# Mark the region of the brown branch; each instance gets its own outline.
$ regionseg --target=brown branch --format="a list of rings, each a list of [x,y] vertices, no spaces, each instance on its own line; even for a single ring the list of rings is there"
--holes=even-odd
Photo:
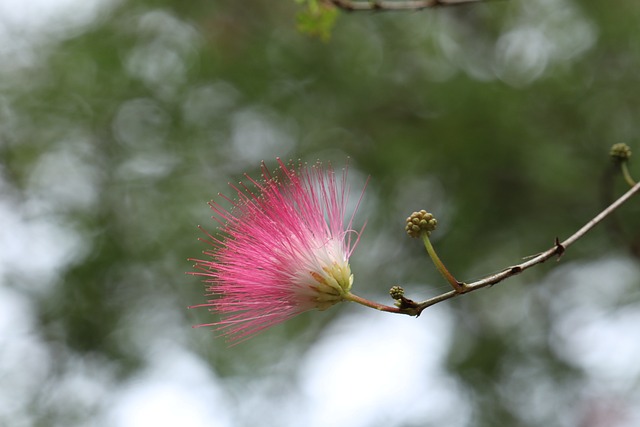
[[[323,0],[327,3],[331,4],[336,7],[348,11],[367,11],[384,10],[388,11],[395,10],[405,10],[415,11],[430,8],[449,6],[457,6],[465,4],[482,2],[484,0],[408,0],[400,1],[378,0],[365,1],[351,0]]]
[[[640,192],[640,183],[638,183],[572,235],[561,242],[556,238],[554,246],[543,252],[533,256],[523,263],[511,266],[497,273],[471,283],[463,283],[461,290],[452,290],[419,303],[414,303],[410,310],[400,310],[400,313],[419,316],[424,309],[438,303],[455,297],[462,294],[470,292],[489,286],[496,284],[508,278],[518,274],[529,268],[542,263],[556,255],[559,259],[568,247],[582,237],[599,223],[632,197],[636,193]]]

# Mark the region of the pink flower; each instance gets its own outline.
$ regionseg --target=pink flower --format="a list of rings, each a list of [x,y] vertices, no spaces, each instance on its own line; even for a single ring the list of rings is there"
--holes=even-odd
[[[251,185],[230,186],[237,192],[235,200],[221,196],[233,206],[228,210],[212,200],[210,204],[224,238],[208,234],[213,250],[203,252],[211,259],[194,259],[197,272],[190,273],[204,277],[208,293],[213,298],[197,307],[205,306],[221,315],[221,321],[197,326],[215,326],[232,341],[247,339],[261,331],[311,309],[324,310],[337,303],[351,297],[350,291],[353,279],[349,264],[349,259],[359,239],[359,234],[352,229],[354,211],[345,222],[349,188],[347,184],[347,169],[338,179],[331,165],[325,168],[319,163],[310,167],[305,165],[287,166],[278,158],[279,172],[272,176],[266,166],[262,164],[262,179],[257,181],[245,175]]]

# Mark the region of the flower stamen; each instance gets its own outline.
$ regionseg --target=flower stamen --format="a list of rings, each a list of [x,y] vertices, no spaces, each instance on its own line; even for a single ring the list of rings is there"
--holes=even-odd
[[[319,163],[310,167],[305,164],[286,165],[278,158],[280,173],[272,174],[263,163],[261,181],[246,176],[248,184],[230,185],[236,192],[236,198],[221,196],[232,208],[226,209],[214,201],[209,204],[216,214],[221,237],[207,235],[215,250],[204,253],[210,259],[195,259],[195,275],[202,276],[207,286],[207,294],[216,296],[204,305],[221,314],[222,319],[212,324],[233,341],[246,339],[261,331],[311,309],[324,310],[337,303],[348,299],[353,280],[348,260],[359,240],[351,238],[352,233],[361,234],[351,228],[355,211],[347,218],[348,190],[346,168],[339,181],[330,165],[325,167]]]

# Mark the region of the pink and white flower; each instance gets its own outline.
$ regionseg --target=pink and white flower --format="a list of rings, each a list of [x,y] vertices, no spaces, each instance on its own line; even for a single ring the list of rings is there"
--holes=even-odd
[[[208,302],[197,307],[205,306],[222,315],[219,321],[198,326],[215,326],[232,341],[247,339],[261,331],[311,309],[324,310],[341,301],[352,299],[350,291],[353,281],[349,260],[361,234],[352,229],[353,218],[363,194],[350,215],[346,212],[348,200],[347,168],[338,178],[330,165],[325,167],[320,163],[313,165],[286,165],[278,158],[279,170],[273,176],[263,163],[261,180],[255,180],[245,175],[250,184],[230,185],[236,191],[236,199],[220,196],[232,205],[228,210],[214,201],[209,203],[216,216],[222,236],[207,234],[214,249],[204,252],[208,259],[194,259],[196,271],[190,274],[202,276],[207,286],[208,295],[212,297]]]

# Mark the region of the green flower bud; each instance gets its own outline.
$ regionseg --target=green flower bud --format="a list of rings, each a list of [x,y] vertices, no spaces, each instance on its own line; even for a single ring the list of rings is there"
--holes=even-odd
[[[426,232],[428,236],[431,231],[435,230],[437,223],[437,221],[432,214],[425,211],[426,210],[421,210],[421,211],[412,213],[406,220],[406,224],[405,229],[408,235],[414,238],[419,237],[421,233]]]
[[[630,148],[627,144],[623,143],[617,143],[612,146],[610,151],[610,155],[614,161],[621,162],[627,161],[631,156],[632,153]]]
[[[404,295],[404,289],[401,287],[396,285],[392,287],[391,286],[389,293],[391,297],[395,300],[397,300],[401,299]]]

